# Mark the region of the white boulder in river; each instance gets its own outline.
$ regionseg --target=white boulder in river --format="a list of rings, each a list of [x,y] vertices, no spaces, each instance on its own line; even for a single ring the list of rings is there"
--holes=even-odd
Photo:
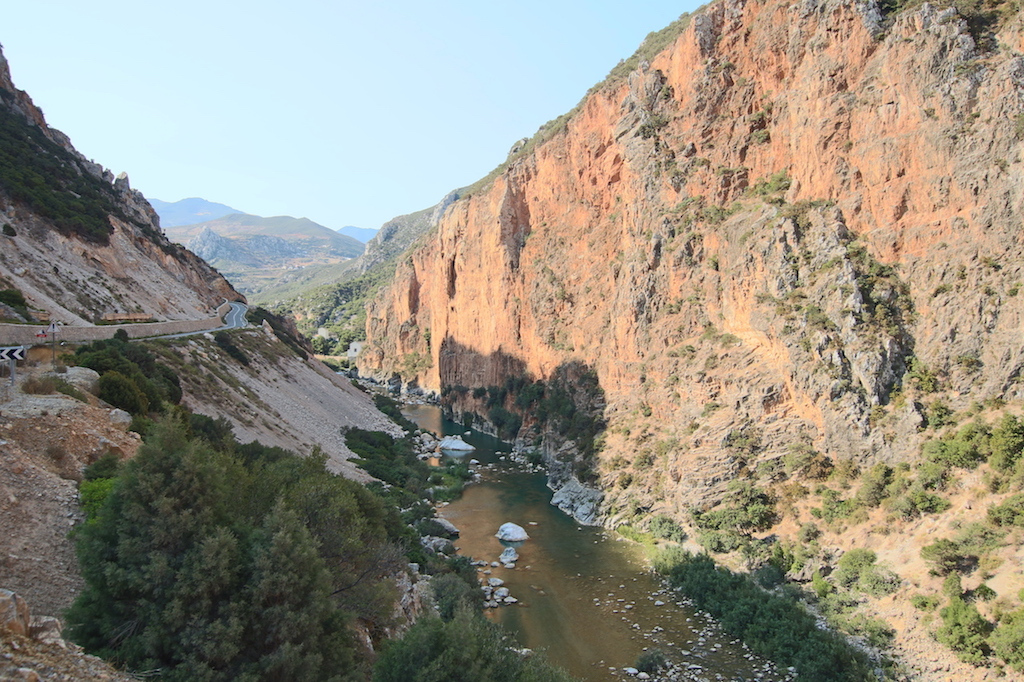
[[[527,540],[529,537],[525,530],[520,525],[509,522],[503,524],[496,535],[499,540],[511,542],[518,542]]]
[[[440,447],[442,450],[465,451],[471,451],[475,450],[475,447],[467,443],[459,436],[447,436],[441,440]]]
[[[506,547],[502,552],[499,558],[499,561],[504,564],[512,563],[517,561],[519,555],[513,547]]]

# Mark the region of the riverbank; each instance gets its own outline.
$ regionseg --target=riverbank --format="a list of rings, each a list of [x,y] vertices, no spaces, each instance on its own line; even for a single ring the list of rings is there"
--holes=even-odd
[[[616,540],[614,534],[598,527],[582,526],[551,504],[552,495],[539,464],[499,440],[444,420],[436,406],[405,406],[402,411],[421,428],[442,435],[458,433],[477,448],[470,456],[480,463],[472,468],[479,476],[458,498],[437,507],[437,514],[461,531],[454,544],[460,555],[475,561],[480,585],[499,578],[516,602],[487,610],[488,617],[509,629],[523,647],[546,651],[548,658],[582,680],[658,679],[667,680],[761,679],[767,681],[793,679],[791,674],[754,655],[737,640],[724,634],[706,614],[698,611],[649,571],[639,545]],[[505,521],[521,525],[531,537],[516,548],[519,557],[511,569],[498,560],[506,546],[494,535]],[[640,667],[662,657],[671,666],[658,673],[642,671]]]

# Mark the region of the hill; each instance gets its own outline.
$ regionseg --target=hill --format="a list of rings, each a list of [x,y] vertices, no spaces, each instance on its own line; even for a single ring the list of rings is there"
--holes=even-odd
[[[365,244],[377,234],[378,230],[369,228],[362,228],[351,226],[345,226],[336,230],[340,233],[353,238]]]
[[[252,295],[274,284],[283,276],[312,267],[340,264],[363,253],[365,247],[359,241],[306,219],[287,216],[265,217],[236,213],[211,220],[186,226],[170,227],[165,230],[169,238],[185,245],[217,268],[242,291]]]
[[[149,202],[160,217],[160,223],[164,229],[198,223],[216,219],[228,215],[243,212],[225,205],[208,201],[201,198],[186,198],[172,203],[150,198]]]
[[[170,242],[159,229],[155,212],[124,174],[115,179],[110,171],[82,157],[63,134],[48,127],[41,111],[11,81],[7,61],[0,55],[0,225],[0,290],[15,291],[27,309],[40,311],[40,316],[68,324],[90,324],[106,314],[138,314],[160,320],[206,319],[225,300],[243,300],[228,282],[194,254]]]
[[[450,193],[435,206],[388,221],[367,244],[365,253],[355,260],[338,265],[310,268],[286,274],[274,286],[269,286],[257,294],[255,299],[279,313],[291,316],[305,334],[312,335],[323,329],[327,333],[314,339],[318,353],[344,355],[350,343],[365,339],[366,317],[366,304],[393,275],[397,260],[415,242],[436,226],[447,208],[459,197],[458,190]]]

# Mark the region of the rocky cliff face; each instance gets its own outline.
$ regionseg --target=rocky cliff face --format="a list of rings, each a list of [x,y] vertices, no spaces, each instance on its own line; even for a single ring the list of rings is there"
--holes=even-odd
[[[593,462],[576,463],[609,490],[609,514],[635,503],[649,510],[678,509],[719,498],[727,481],[803,442],[832,456],[865,462],[903,460],[920,445],[919,430],[936,401],[955,410],[986,399],[1020,400],[1024,353],[1018,339],[1022,321],[1021,143],[1024,127],[1024,40],[1019,17],[1003,24],[997,36],[972,30],[954,10],[926,6],[885,18],[874,2],[724,0],[697,13],[669,47],[628,74],[596,87],[558,133],[512,158],[492,184],[448,206],[437,230],[399,266],[394,284],[370,309],[361,369],[448,393],[456,408],[488,413],[483,401],[461,387],[503,386],[510,377],[549,381],[570,364],[594,371],[604,395],[600,416],[608,425]],[[941,397],[914,389],[920,375],[939,377],[946,390]],[[625,466],[632,481],[616,487]],[[537,415],[526,411],[526,430]]]
[[[227,281],[195,255],[169,242],[160,230],[157,215],[141,193],[131,188],[126,174],[115,179],[111,172],[79,155],[65,135],[48,127],[42,113],[24,92],[14,88],[6,60],[0,54],[0,115],[3,119],[0,155],[3,159],[0,180],[0,287],[21,289],[30,307],[51,313],[52,318],[70,324],[89,323],[107,313],[148,313],[159,319],[190,319],[208,316],[225,299],[242,300]]]

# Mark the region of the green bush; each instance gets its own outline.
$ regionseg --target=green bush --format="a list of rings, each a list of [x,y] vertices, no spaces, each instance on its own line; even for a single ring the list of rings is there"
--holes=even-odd
[[[1024,492],[1007,498],[1002,504],[990,507],[988,511],[988,519],[999,526],[1019,526],[1024,527]]]
[[[125,340],[114,338],[81,346],[75,350],[74,360],[77,364],[93,369],[101,375],[98,397],[141,417],[148,411],[161,412],[166,404],[175,405],[179,403],[182,395],[179,378],[174,370],[160,362],[155,354],[142,343],[129,343]],[[110,396],[134,407],[135,411],[104,396],[104,376],[115,371],[122,378],[108,379]],[[137,398],[140,393],[144,401]]]
[[[0,303],[5,304],[20,311],[27,309],[27,303],[21,291],[17,289],[2,289],[0,292]]]
[[[633,666],[639,671],[650,674],[654,674],[667,667],[669,663],[664,653],[659,649],[654,648],[644,652],[638,656]]]
[[[796,667],[799,680],[809,682],[874,681],[873,667],[864,654],[850,645],[838,634],[818,628],[815,619],[796,601],[761,589],[749,577],[717,567],[707,555],[694,555],[677,548],[671,548],[660,553],[655,559],[655,569],[667,578],[672,585],[690,597],[697,608],[708,611],[730,635],[740,638],[756,653],[776,661],[779,665]]]
[[[927,561],[933,563],[932,573],[939,575],[947,575],[955,571],[965,572],[971,570],[977,563],[978,557],[964,552],[958,544],[949,539],[940,539],[935,542],[922,548],[920,554]]]
[[[682,528],[670,517],[664,515],[660,515],[653,518],[649,525],[649,530],[654,537],[680,543],[686,540],[686,535]]]
[[[747,481],[734,481],[723,503],[720,507],[710,511],[695,510],[691,512],[695,525],[703,530],[730,531],[741,533],[766,530],[778,521],[774,496],[755,487]]]
[[[101,375],[98,384],[98,397],[113,406],[126,411],[134,415],[147,414],[149,407],[149,401],[147,397],[132,380],[118,372],[111,370]]]
[[[540,653],[523,658],[515,649],[515,644],[504,635],[501,629],[470,608],[464,607],[457,609],[453,617],[447,621],[437,617],[422,617],[399,639],[388,642],[374,667],[373,682],[477,682],[486,680],[490,682],[570,682],[571,678],[564,672],[548,664]]]
[[[924,594],[914,594],[910,600],[912,605],[919,610],[928,611],[933,611],[939,606],[940,598],[935,594],[926,595]]]
[[[999,624],[991,634],[989,641],[992,651],[1009,666],[1020,673],[1024,673],[1024,607],[1003,616]]]
[[[249,366],[250,360],[243,351],[234,344],[230,334],[226,331],[219,331],[214,336],[215,343],[231,357],[240,363],[245,366]]]
[[[900,581],[898,576],[892,572],[876,565],[877,556],[873,551],[861,548],[854,548],[843,554],[838,563],[837,569],[833,575],[836,582],[843,587],[854,588],[874,596],[881,596],[892,593],[898,589]]]
[[[452,621],[459,609],[468,607],[474,609],[478,608],[482,600],[482,592],[477,586],[473,577],[471,577],[472,582],[468,582],[456,573],[446,573],[432,577],[429,584],[430,591],[439,615],[445,621]]]
[[[986,640],[992,626],[983,619],[975,606],[964,602],[959,596],[951,599],[949,605],[939,611],[944,624],[935,632],[936,639],[954,651],[959,659],[965,662],[977,665],[983,663],[992,652]]]

